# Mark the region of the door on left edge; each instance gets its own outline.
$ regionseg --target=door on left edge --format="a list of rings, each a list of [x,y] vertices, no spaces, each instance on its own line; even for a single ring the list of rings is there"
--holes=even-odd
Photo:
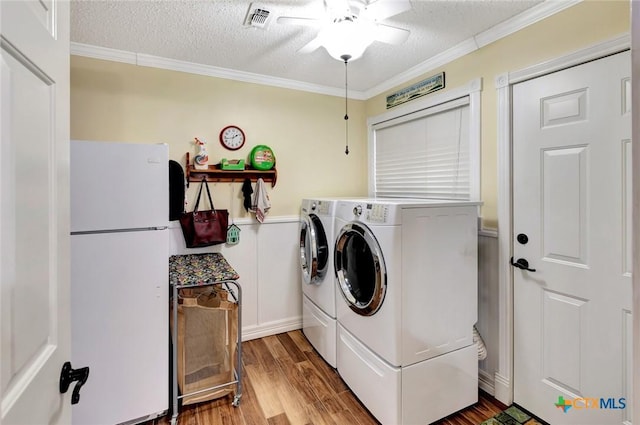
[[[0,3],[1,89],[0,206],[0,422],[4,424],[59,424],[70,423],[71,388],[65,395],[60,394],[59,383],[62,366],[70,357],[69,288],[69,63],[69,1],[46,0],[4,1]]]

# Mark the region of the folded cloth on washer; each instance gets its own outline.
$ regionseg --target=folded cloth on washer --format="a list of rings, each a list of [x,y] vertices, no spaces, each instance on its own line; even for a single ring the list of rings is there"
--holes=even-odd
[[[270,200],[268,195],[266,189],[263,179],[259,178],[257,182],[256,187],[254,193],[252,209],[256,215],[256,219],[261,223],[263,222],[266,214],[269,210],[271,206]]]

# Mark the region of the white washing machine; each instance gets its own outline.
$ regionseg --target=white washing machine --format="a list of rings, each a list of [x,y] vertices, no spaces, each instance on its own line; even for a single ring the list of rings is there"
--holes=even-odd
[[[336,238],[334,261],[337,283],[337,318],[338,322],[337,371],[356,395],[382,424],[425,424],[433,422],[476,402],[478,386],[477,349],[473,341],[473,326],[477,320],[477,238],[478,202],[379,198],[364,200],[338,201],[335,214]]]
[[[303,199],[300,216],[300,263],[302,287],[302,304],[303,332],[314,348],[332,367],[336,368],[336,294],[335,273],[333,265],[334,231],[334,215],[336,200],[324,199]]]

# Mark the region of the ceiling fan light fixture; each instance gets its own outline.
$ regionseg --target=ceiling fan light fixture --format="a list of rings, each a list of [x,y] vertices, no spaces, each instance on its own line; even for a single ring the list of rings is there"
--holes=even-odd
[[[350,56],[350,60],[355,60],[361,57],[374,38],[374,29],[372,25],[349,18],[346,18],[335,22],[323,29],[320,35],[323,45],[331,57],[337,60],[344,61],[342,57],[346,55]]]

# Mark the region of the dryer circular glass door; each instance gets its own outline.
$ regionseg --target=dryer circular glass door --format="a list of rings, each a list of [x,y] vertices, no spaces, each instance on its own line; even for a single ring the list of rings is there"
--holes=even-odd
[[[367,227],[356,223],[349,223],[343,227],[336,238],[334,264],[339,286],[344,299],[352,310],[360,315],[369,316],[375,314],[383,303],[386,291],[386,268],[380,247],[375,237]]]
[[[325,231],[319,216],[312,214],[302,216],[300,230],[300,263],[303,279],[305,283],[310,284],[319,283],[326,273],[328,262],[329,247]]]

